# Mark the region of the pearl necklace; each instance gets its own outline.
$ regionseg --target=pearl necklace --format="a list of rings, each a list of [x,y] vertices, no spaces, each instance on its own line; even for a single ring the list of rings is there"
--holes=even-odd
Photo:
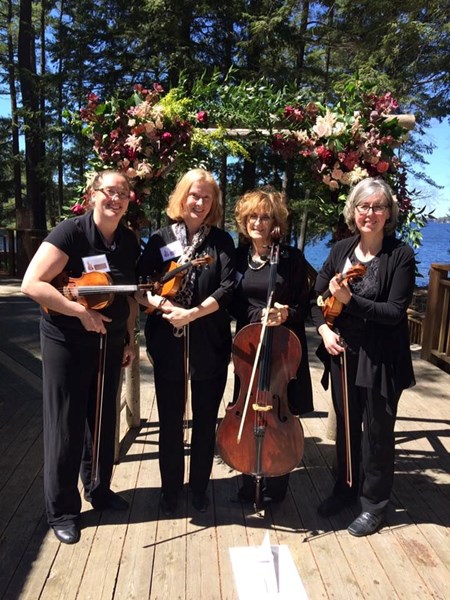
[[[256,267],[252,265],[253,259],[251,254],[251,250],[249,248],[248,257],[248,265],[250,269],[254,271],[258,271],[260,270],[268,264],[268,259],[267,257],[261,261],[261,263],[257,266]]]

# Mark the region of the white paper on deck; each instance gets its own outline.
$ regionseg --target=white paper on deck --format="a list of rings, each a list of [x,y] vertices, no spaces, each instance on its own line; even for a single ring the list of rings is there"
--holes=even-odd
[[[237,547],[229,549],[239,600],[267,600],[271,599],[282,600],[307,600],[307,595],[287,545],[270,545],[269,533],[266,533],[262,546]]]

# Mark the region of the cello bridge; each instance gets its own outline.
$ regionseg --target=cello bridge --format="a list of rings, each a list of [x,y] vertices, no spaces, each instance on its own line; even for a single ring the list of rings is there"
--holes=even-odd
[[[267,412],[271,410],[272,410],[273,406],[271,405],[260,405],[256,403],[255,402],[252,406],[252,407],[254,411],[263,412]]]

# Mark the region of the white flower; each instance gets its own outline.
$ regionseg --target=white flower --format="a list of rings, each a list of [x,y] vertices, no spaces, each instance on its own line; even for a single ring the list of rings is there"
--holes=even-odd
[[[130,134],[127,138],[127,139],[124,145],[129,147],[135,150],[136,151],[140,151],[141,149],[141,144],[142,138],[140,135],[139,137],[134,134]]]

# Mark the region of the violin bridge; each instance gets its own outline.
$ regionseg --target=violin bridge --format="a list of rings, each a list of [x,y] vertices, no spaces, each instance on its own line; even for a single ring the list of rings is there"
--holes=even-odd
[[[253,410],[256,411],[263,412],[267,412],[273,409],[273,406],[271,405],[265,405],[263,406],[256,403],[255,402],[252,406]]]

